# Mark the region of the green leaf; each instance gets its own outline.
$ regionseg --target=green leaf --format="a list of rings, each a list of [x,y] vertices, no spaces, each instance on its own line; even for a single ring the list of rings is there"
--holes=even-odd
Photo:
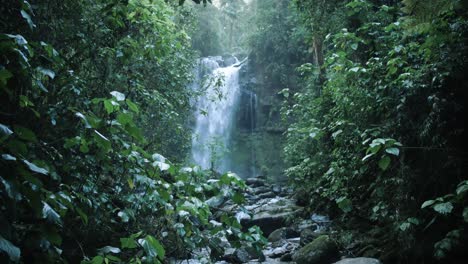
[[[104,262],[104,258],[101,256],[96,256],[91,260],[91,264],[102,264]]]
[[[129,221],[129,217],[127,213],[123,211],[119,211],[121,212],[118,212],[118,216],[121,218],[122,222],[126,223],[127,222]]]
[[[341,197],[341,198],[336,199],[336,202],[338,206],[343,212],[347,213],[352,211],[352,204],[351,200],[345,197]]]
[[[243,194],[239,192],[235,192],[232,198],[233,202],[239,205],[244,203],[245,199]]]
[[[398,148],[392,147],[393,148],[389,148],[385,149],[386,152],[390,154],[395,156],[399,156],[399,152],[400,152]]]
[[[153,258],[158,257],[162,260],[163,260],[165,256],[165,252],[164,248],[157,239],[150,235],[149,235],[144,238],[146,239],[139,239],[139,241],[138,241],[145,251],[148,256],[148,257]]]
[[[120,238],[121,246],[124,249],[128,248],[129,249],[133,249],[137,247],[137,243],[135,242],[134,238],[130,237],[128,238]]]
[[[5,239],[0,235],[0,251],[5,252],[9,257],[11,261],[15,262],[19,262],[21,252],[19,248],[14,245],[9,241]]]
[[[18,136],[21,139],[32,142],[37,142],[37,139],[35,133],[29,129],[21,126],[15,126],[14,129],[15,132]]]
[[[79,112],[78,112],[74,114],[76,115],[74,116],[76,116],[82,120],[85,125],[86,128],[91,128],[91,126],[88,121],[86,117],[86,116]]]
[[[76,212],[77,212],[85,225],[89,224],[88,223],[88,218],[86,214],[78,207],[75,207]]]
[[[112,253],[117,254],[121,252],[121,250],[119,248],[110,246],[107,246],[103,247],[97,250],[101,254],[105,254]]]
[[[367,155],[361,160],[364,161],[365,161],[371,157],[374,156],[374,153],[372,153]]]
[[[22,199],[22,195],[16,190],[15,185],[12,184],[8,181],[0,177],[0,183],[2,183],[6,192],[9,198],[19,201]]]
[[[32,172],[33,170],[33,172],[45,175],[48,175],[49,172],[46,169],[39,167],[33,163],[30,162],[26,160],[23,160],[23,161]]]
[[[441,214],[446,215],[452,212],[453,208],[453,206],[451,202],[447,202],[445,203],[440,203],[434,206],[433,209],[437,212]]]
[[[137,105],[128,99],[126,99],[127,107],[128,105],[129,109],[136,113],[139,113],[139,109]]]
[[[428,200],[426,201],[422,204],[421,209],[423,209],[434,204],[435,202],[435,200]]]
[[[465,207],[462,214],[463,218],[465,222],[468,222],[468,207]]]
[[[468,182],[465,182],[465,183],[457,187],[456,191],[457,195],[459,195],[467,191],[468,191]]]
[[[382,145],[377,143],[371,143],[369,148],[367,149],[367,153],[376,154],[382,147]]]
[[[36,26],[33,22],[30,15],[24,10],[21,10],[20,12],[22,17],[25,19],[29,26],[32,31]]]
[[[390,157],[385,155],[385,156],[382,157],[382,158],[378,163],[379,168],[383,170],[384,172],[389,166],[391,161]]]
[[[401,231],[405,231],[409,229],[411,226],[411,224],[407,222],[403,222],[399,227]]]
[[[106,110],[107,113],[110,114],[114,112],[114,107],[112,103],[112,100],[104,100],[104,106]]]
[[[62,224],[60,216],[50,205],[45,202],[43,202],[42,217],[51,223],[57,224],[60,225]]]
[[[51,79],[54,79],[55,77],[55,72],[49,69],[48,69],[41,67],[37,67],[37,70],[45,76],[47,76]]]
[[[0,132],[2,136],[8,136],[14,133],[13,132],[13,131],[9,129],[10,128],[2,124],[0,124]]]
[[[6,85],[8,80],[12,77],[13,77],[13,74],[11,72],[4,68],[3,68],[1,69],[0,70],[0,87],[4,86]]]
[[[124,94],[117,91],[113,91],[109,93],[118,101],[123,101],[125,100],[125,96]]]
[[[106,137],[96,130],[94,130],[95,136],[95,138],[99,146],[106,151],[110,150],[111,148],[111,142]]]
[[[133,123],[133,119],[131,115],[127,113],[121,113],[117,115],[117,120],[120,124],[125,125],[131,123]]]

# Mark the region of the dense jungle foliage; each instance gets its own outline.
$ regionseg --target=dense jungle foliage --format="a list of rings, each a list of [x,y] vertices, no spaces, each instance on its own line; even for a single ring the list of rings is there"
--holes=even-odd
[[[245,182],[233,173],[214,173],[189,163],[193,101],[200,93],[189,88],[196,59],[203,56],[230,54],[249,54],[249,64],[262,76],[264,88],[275,91],[281,110],[285,142],[282,150],[288,169],[284,172],[305,209],[304,216],[319,211],[335,218],[336,240],[351,255],[377,257],[385,263],[457,263],[465,259],[468,234],[468,178],[466,174],[467,154],[464,147],[467,92],[468,26],[468,2],[463,0],[290,0],[194,0],[190,1],[150,0],[6,0],[0,6],[0,263],[168,263],[172,258],[183,259],[201,248],[210,248],[212,261],[224,254],[223,241],[260,251],[266,241],[258,227],[243,230],[237,218],[218,210],[212,204],[218,197],[227,197],[240,206],[244,201]]]
[[[295,0],[294,7],[301,18],[301,23],[309,32],[308,42],[314,59],[296,69],[302,77],[302,88],[294,90],[286,89],[282,91],[286,103],[283,109],[284,118],[291,122],[287,132],[287,143],[284,150],[290,166],[286,173],[304,195],[310,194],[307,199],[311,211],[324,210],[342,220],[340,228],[348,231],[341,234],[342,243],[348,244],[352,241],[367,240],[368,248],[349,248],[359,253],[378,257],[386,263],[425,263],[438,260],[442,263],[451,263],[466,254],[468,211],[467,202],[466,151],[462,146],[466,135],[463,118],[466,114],[466,106],[468,82],[466,75],[468,24],[467,2],[446,0],[428,1],[366,1],[362,0],[342,1]]]
[[[258,250],[264,241],[255,228],[246,233],[241,231],[239,223],[231,216],[222,216],[221,222],[211,221],[211,212],[205,200],[218,194],[231,197],[237,203],[241,203],[244,183],[232,174],[224,174],[215,180],[207,181],[210,175],[194,167],[179,166],[190,146],[190,132],[185,125],[189,116],[192,91],[186,88],[190,81],[195,54],[186,31],[193,30],[194,17],[188,8],[160,0],[154,1],[48,1],[9,1],[1,5],[0,65],[1,109],[1,149],[0,262],[45,263],[67,262],[72,263],[146,262],[159,263],[170,257],[182,257],[197,248],[210,247],[213,257],[221,253],[220,242],[224,238],[237,243],[243,241]]]

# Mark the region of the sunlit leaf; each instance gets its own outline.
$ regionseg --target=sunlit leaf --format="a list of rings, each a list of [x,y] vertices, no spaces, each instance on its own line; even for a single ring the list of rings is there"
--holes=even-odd
[[[125,100],[125,96],[124,94],[117,91],[113,91],[109,93],[118,101],[123,101]]]
[[[107,246],[103,247],[97,250],[101,254],[106,254],[110,253],[117,254],[121,252],[121,250],[119,248],[110,246]]]
[[[14,245],[9,241],[5,239],[0,235],[0,250],[8,255],[11,261],[15,262],[19,262],[21,252],[19,248]]]
[[[23,161],[31,171],[41,174],[46,175],[49,173],[46,169],[39,167],[33,163],[26,160],[23,160]]]

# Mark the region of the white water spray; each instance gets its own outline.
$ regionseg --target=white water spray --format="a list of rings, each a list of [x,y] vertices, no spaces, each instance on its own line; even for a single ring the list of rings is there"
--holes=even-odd
[[[225,67],[219,67],[220,57],[210,57],[201,59],[197,71],[198,76],[196,88],[200,88],[200,83],[203,83],[203,79],[212,79],[204,95],[200,97],[196,103],[197,111],[195,115],[196,122],[192,139],[192,157],[195,163],[199,165],[204,169],[208,169],[212,168],[224,172],[229,170],[230,165],[226,153],[229,146],[235,109],[239,99],[239,75],[240,65],[235,64]]]

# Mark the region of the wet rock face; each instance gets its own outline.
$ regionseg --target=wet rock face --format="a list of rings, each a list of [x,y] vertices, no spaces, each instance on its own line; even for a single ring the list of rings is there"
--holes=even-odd
[[[276,230],[287,225],[300,211],[300,207],[296,206],[293,200],[286,197],[287,195],[276,194],[272,189],[276,189],[278,192],[278,188],[267,183],[265,179],[261,178],[249,178],[245,180],[249,187],[248,194],[248,204],[245,208],[251,212],[253,216],[249,219],[242,219],[242,225],[246,228],[256,225],[260,227],[266,237]]]
[[[326,235],[320,236],[310,243],[299,249],[293,256],[293,260],[298,264],[307,264],[311,263],[322,264],[328,264],[333,262],[339,259],[339,252],[337,247],[335,243]]]

